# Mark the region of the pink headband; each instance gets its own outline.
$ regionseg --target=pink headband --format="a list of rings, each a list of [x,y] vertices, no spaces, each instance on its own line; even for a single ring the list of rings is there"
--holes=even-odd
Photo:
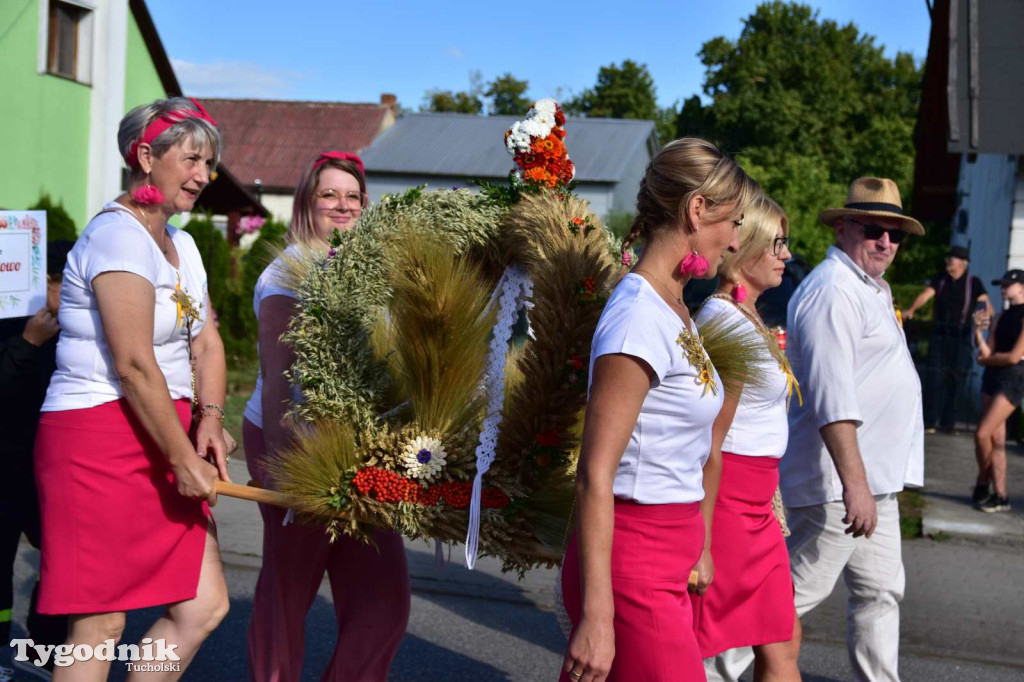
[[[141,138],[132,144],[125,159],[129,166],[134,167],[138,165],[137,150],[142,143],[150,144],[169,128],[178,123],[190,118],[199,118],[216,127],[217,123],[209,114],[205,108],[194,98],[189,98],[197,110],[183,109],[167,113],[155,119],[146,127]]]
[[[365,173],[363,161],[358,155],[346,152],[336,151],[327,151],[320,153],[313,165],[314,170],[325,164],[330,160],[349,161],[355,164],[358,168],[360,174],[365,179]]]

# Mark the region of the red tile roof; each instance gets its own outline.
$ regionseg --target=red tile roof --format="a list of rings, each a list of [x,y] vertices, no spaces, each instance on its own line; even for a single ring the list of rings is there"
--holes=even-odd
[[[378,134],[394,121],[392,109],[386,104],[200,98],[201,102],[216,120],[223,138],[222,161],[244,185],[252,186],[258,178],[264,187],[293,190],[303,169],[320,150],[334,149],[358,153],[370,145]]]

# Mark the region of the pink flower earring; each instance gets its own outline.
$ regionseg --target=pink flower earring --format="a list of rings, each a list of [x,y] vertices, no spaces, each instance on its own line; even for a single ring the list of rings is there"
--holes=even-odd
[[[738,303],[742,303],[746,300],[747,296],[747,291],[745,287],[741,284],[737,284],[733,289],[732,294],[733,299]]]
[[[685,277],[693,275],[699,277],[704,275],[709,268],[709,263],[706,258],[698,254],[696,250],[692,250],[681,262],[679,266],[680,274]]]
[[[161,191],[153,184],[145,184],[131,191],[131,197],[135,203],[141,206],[161,203],[165,201],[165,198]],[[150,178],[147,174],[147,180]]]

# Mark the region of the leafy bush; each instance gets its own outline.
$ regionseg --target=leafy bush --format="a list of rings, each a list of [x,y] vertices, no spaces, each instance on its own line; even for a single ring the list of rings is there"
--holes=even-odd
[[[253,358],[255,355],[255,347],[258,334],[258,324],[252,305],[255,285],[263,270],[285,245],[284,236],[288,227],[282,222],[267,222],[260,231],[259,236],[250,249],[241,256],[238,283],[239,291],[237,316],[236,320],[240,335],[251,342]]]
[[[29,207],[28,210],[42,210],[47,212],[47,241],[61,240],[75,241],[78,235],[77,228],[74,221],[63,207],[63,203],[59,200],[55,205],[48,193],[44,193],[34,205]]]
[[[256,358],[258,326],[252,307],[253,293],[256,282],[265,267],[283,245],[283,237],[287,228],[283,223],[269,222],[264,225],[257,240],[249,250],[241,254],[232,251],[225,238],[208,218],[193,218],[183,229],[192,236],[202,257],[208,278],[210,299],[214,309],[220,333],[230,364]]]
[[[619,243],[628,235],[635,217],[635,213],[630,211],[613,211],[609,212],[605,218],[605,223],[610,233],[614,235]]]

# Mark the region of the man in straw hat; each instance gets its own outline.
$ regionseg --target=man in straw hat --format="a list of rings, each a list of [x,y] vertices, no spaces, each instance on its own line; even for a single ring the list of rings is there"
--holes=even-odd
[[[924,235],[922,224],[904,214],[897,185],[890,179],[865,177],[851,183],[845,207],[823,211],[818,219],[835,230],[835,246],[797,289],[788,306],[788,355],[805,397],[802,407],[795,406],[790,416],[790,439],[780,467],[781,487],[792,535],[788,539],[797,613],[804,614],[828,597],[841,574],[850,592],[847,623],[848,648],[855,679],[898,681],[899,604],[905,591],[897,494],[906,485],[923,485],[923,434],[921,386],[884,275],[906,234]]]

